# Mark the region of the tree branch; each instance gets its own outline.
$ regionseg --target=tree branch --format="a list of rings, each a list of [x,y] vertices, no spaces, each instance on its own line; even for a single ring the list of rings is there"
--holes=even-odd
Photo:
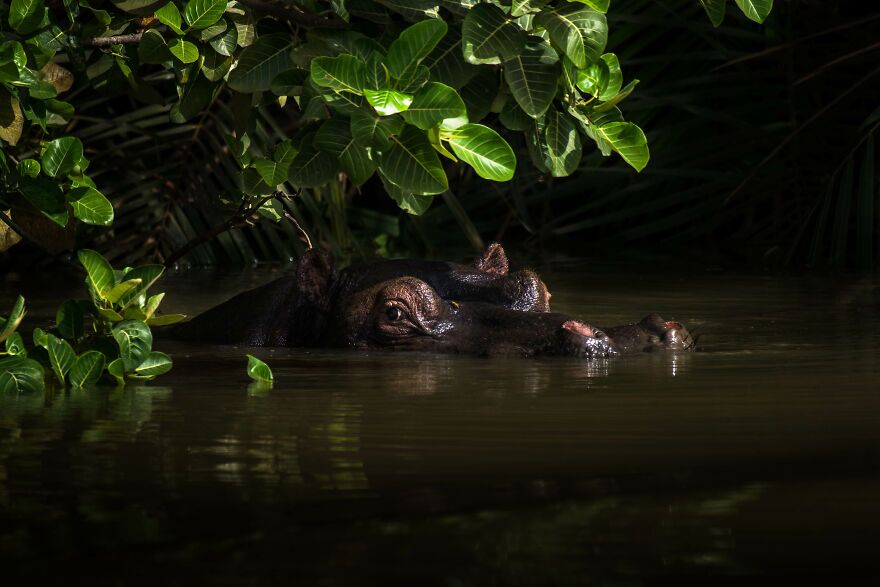
[[[81,41],[84,46],[99,47],[104,47],[119,44],[128,44],[139,43],[143,36],[144,32],[142,32],[124,35],[105,37],[100,37],[85,39]]]

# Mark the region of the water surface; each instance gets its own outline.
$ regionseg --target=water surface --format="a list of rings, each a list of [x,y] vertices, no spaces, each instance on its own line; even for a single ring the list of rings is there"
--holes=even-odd
[[[390,585],[616,585],[772,583],[793,577],[802,583],[875,584],[880,542],[880,289],[874,280],[756,276],[720,272],[634,271],[566,261],[542,268],[556,308],[603,326],[631,321],[655,310],[700,334],[698,353],[656,354],[610,361],[493,359],[415,354],[244,348],[155,343],[174,357],[175,370],[149,385],[0,397],[0,556],[14,584],[77,575],[106,583]],[[264,270],[234,275],[191,272],[164,279],[167,309],[194,313],[273,276]],[[20,289],[29,295],[28,331],[51,316],[62,288],[30,283],[6,283],[3,308]],[[274,369],[276,384],[270,391],[251,386],[245,374],[245,351],[261,355]]]

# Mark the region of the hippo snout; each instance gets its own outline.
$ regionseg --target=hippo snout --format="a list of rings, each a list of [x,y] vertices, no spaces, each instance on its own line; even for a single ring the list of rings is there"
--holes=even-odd
[[[576,320],[568,320],[562,324],[559,335],[561,339],[561,354],[567,356],[573,356],[585,358],[604,358],[616,356],[619,352],[613,340],[604,332],[597,328]]]

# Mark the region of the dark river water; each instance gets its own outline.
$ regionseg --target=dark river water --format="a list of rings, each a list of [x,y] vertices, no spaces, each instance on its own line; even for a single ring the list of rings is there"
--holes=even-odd
[[[553,291],[555,308],[603,325],[633,321],[653,310],[684,323],[700,336],[698,352],[592,362],[564,359],[488,359],[448,356],[195,346],[159,341],[154,346],[174,357],[174,371],[147,385],[0,397],[0,575],[3,585],[34,585],[79,577],[94,584],[251,585],[655,585],[804,584],[878,584],[880,552],[880,290],[875,280],[753,276],[718,271],[645,273],[573,263],[552,264],[541,272]],[[264,271],[231,276],[190,273],[165,277],[166,309],[194,313],[271,276]],[[7,282],[0,295],[4,312],[19,289],[29,295],[27,333],[51,315],[63,288]],[[276,383],[270,391],[251,386],[245,372],[245,351],[262,356],[274,370]]]

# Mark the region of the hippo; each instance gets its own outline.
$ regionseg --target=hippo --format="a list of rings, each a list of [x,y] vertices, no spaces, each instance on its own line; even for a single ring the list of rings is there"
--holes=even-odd
[[[511,272],[505,251],[499,243],[493,243],[470,265],[439,261],[391,260],[356,265],[337,271],[327,253],[312,248],[303,255],[295,272],[252,290],[246,291],[174,328],[172,336],[179,339],[236,345],[290,347],[345,347],[359,349],[408,350],[488,356],[532,356],[549,355],[585,358],[601,358],[659,350],[691,350],[694,340],[684,326],[652,314],[636,323],[602,329],[570,316],[551,311],[549,289],[535,272],[527,270]]]

